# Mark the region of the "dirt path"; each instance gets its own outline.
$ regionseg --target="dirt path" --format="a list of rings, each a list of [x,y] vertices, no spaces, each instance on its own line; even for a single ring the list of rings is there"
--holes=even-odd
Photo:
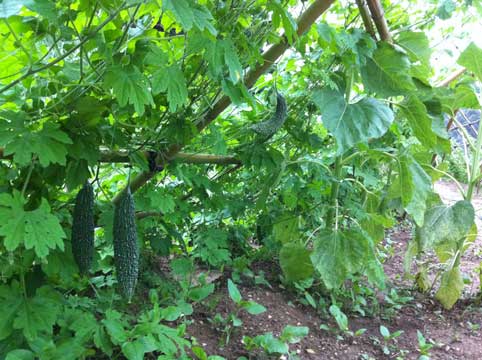
[[[267,308],[266,312],[256,316],[240,313],[243,324],[233,334],[228,345],[220,347],[221,332],[217,331],[209,320],[217,312],[225,315],[234,310],[225,287],[226,277],[221,278],[218,282],[220,289],[215,296],[217,303],[213,310],[201,305],[196,311],[193,322],[188,329],[188,333],[195,337],[210,355],[218,354],[228,359],[237,359],[241,356],[251,359],[266,359],[261,353],[248,353],[242,342],[243,335],[255,336],[269,331],[278,336],[285,325],[307,326],[310,330],[309,334],[301,343],[291,345],[290,350],[294,351],[302,359],[348,359],[418,359],[421,353],[417,334],[418,330],[433,346],[428,352],[431,359],[456,360],[482,360],[482,306],[471,303],[470,297],[477,292],[479,281],[474,269],[479,265],[482,248],[482,236],[478,236],[476,241],[468,250],[464,256],[462,269],[472,283],[466,286],[465,300],[460,300],[451,311],[446,311],[429,295],[423,295],[412,289],[412,282],[403,278],[403,258],[407,244],[411,237],[411,230],[401,227],[387,234],[386,246],[390,248],[393,255],[385,261],[384,266],[388,278],[389,288],[382,294],[366,294],[364,297],[368,303],[364,308],[373,308],[372,313],[365,316],[350,316],[349,321],[349,328],[354,332],[360,329],[367,329],[362,335],[354,337],[336,331],[336,323],[325,313],[318,312],[310,306],[300,304],[297,297],[279,285],[278,275],[280,271],[275,263],[255,264],[254,272],[263,270],[272,287],[261,286],[246,282],[240,288],[243,298],[259,302]],[[435,188],[445,202],[449,204],[461,199],[455,185],[449,182],[441,181],[436,184]],[[391,332],[402,331],[400,336],[385,344],[380,333],[380,325],[387,327]],[[482,230],[482,197],[476,196],[474,206],[477,210],[477,223]],[[319,325],[325,325],[334,331],[321,330]]]

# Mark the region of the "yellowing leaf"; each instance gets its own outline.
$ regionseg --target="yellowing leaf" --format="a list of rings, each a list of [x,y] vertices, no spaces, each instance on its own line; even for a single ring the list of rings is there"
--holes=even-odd
[[[455,267],[450,270],[446,271],[442,276],[440,287],[435,295],[436,299],[443,305],[445,309],[451,309],[456,302],[462,294],[463,288],[463,280],[461,276],[459,268]]]

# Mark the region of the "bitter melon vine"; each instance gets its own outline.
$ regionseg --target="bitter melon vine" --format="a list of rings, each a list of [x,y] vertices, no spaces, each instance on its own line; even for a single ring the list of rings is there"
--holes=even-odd
[[[73,256],[82,274],[87,273],[91,266],[94,252],[94,194],[93,189],[90,183],[86,182],[77,195],[74,208],[72,230],[72,235],[71,239]]]
[[[287,104],[285,99],[281,93],[277,93],[277,100],[276,109],[274,115],[269,119],[265,121],[252,125],[251,129],[264,138],[262,139],[265,141],[275,134],[283,125],[287,117]]]
[[[129,187],[122,196],[115,208],[113,225],[114,245],[114,259],[119,289],[122,295],[130,301],[134,292],[137,281],[139,264],[139,250],[137,242],[137,233],[135,219],[135,207],[133,197]]]

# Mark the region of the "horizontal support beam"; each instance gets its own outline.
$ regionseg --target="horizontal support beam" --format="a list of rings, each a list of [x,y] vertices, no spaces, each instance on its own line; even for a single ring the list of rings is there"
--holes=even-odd
[[[241,161],[234,156],[216,155],[211,154],[191,153],[180,152],[173,156],[173,160],[184,163],[193,164],[210,164],[227,165],[231,164],[240,165]],[[129,156],[127,151],[119,151],[101,150],[99,161],[103,163],[126,163],[130,162]],[[0,148],[0,160],[3,159],[11,160],[13,155],[4,155],[4,148]],[[144,151],[144,155],[147,160],[148,153]],[[162,153],[158,157],[162,158]]]

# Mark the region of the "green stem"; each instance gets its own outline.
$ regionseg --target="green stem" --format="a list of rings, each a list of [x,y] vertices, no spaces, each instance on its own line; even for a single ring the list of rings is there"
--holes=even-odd
[[[477,180],[480,174],[479,161],[480,163],[480,153],[482,145],[482,131],[479,131],[478,133],[476,145],[475,149],[475,153],[473,154],[472,163],[470,171],[470,176],[468,189],[465,198],[467,201],[471,201],[473,193],[474,188],[477,184]]]
[[[326,219],[327,228],[331,228],[334,224],[336,215],[335,211],[337,207],[340,181],[342,170],[342,156],[336,156],[335,160],[334,179],[332,180],[332,184],[330,200],[330,208],[327,214]]]
[[[25,193],[31,177],[35,162],[35,160],[32,160],[30,165],[28,171],[21,193],[22,197],[24,197]]]

